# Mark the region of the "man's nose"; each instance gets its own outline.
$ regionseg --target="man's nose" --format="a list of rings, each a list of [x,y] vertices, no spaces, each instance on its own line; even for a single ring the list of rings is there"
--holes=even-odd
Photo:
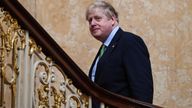
[[[93,18],[90,22],[90,26],[94,26],[96,23],[96,22]]]

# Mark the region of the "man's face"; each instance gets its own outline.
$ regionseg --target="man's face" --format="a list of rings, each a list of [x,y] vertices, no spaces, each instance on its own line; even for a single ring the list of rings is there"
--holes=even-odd
[[[108,36],[111,32],[113,28],[114,22],[115,24],[114,18],[109,18],[105,15],[104,10],[97,8],[93,9],[90,13],[89,11],[87,19],[89,23],[89,29],[92,35],[93,36],[98,40],[102,42],[104,42]]]

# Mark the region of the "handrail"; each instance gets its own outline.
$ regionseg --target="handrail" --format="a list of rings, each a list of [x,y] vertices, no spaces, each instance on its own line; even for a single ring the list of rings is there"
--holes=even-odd
[[[24,29],[28,30],[30,35],[35,41],[42,49],[42,52],[47,56],[51,58],[56,64],[62,68],[67,76],[71,79],[72,79],[74,85],[88,95],[94,97],[100,101],[112,106],[116,107],[125,108],[131,107],[135,107],[140,108],[138,107],[147,108],[161,108],[158,106],[147,103],[139,101],[125,97],[112,93],[101,88],[95,84],[92,81],[91,82],[87,76],[73,61],[63,50],[51,37],[41,26],[29,13],[17,0],[0,0],[0,6],[5,8],[4,9],[6,10],[16,19],[23,29]]]

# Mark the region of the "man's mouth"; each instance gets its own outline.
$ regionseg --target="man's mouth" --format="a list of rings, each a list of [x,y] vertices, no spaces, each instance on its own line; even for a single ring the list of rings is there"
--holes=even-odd
[[[98,28],[94,28],[90,30],[93,32],[95,32],[100,29]]]

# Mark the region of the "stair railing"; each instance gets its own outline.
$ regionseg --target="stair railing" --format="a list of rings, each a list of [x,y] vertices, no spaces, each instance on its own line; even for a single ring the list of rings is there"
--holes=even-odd
[[[0,13],[0,39],[1,43],[0,50],[0,91],[0,107],[11,108],[50,108],[48,107],[57,108],[65,107],[68,108],[91,108],[91,97],[101,101],[101,108],[108,107],[104,105],[109,105],[114,107],[123,108],[160,108],[154,105],[132,99],[128,98],[112,93],[101,88],[89,80],[87,76],[73,61],[63,50],[40,25],[26,10],[17,0],[1,0],[0,3],[1,10]]]

